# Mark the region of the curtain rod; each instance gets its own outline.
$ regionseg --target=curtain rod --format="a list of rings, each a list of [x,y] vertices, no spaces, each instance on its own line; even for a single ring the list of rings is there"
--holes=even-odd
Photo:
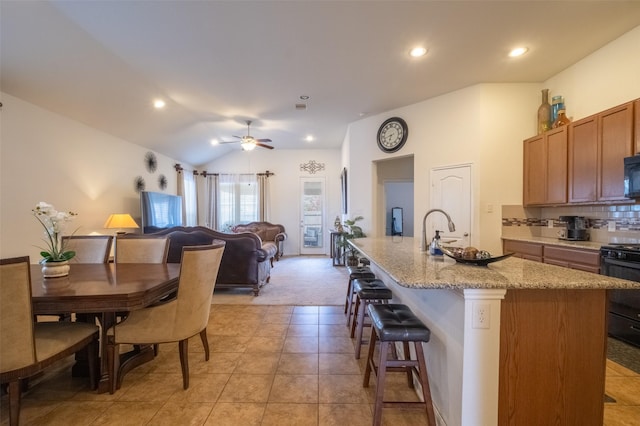
[[[229,173],[209,173],[205,170],[199,174],[205,177],[208,176],[234,175],[254,175],[254,173],[241,173],[237,174]],[[267,177],[275,175],[276,174],[267,170],[266,172],[262,173],[255,173],[256,175],[261,176],[267,176]]]
[[[182,164],[176,163],[174,166],[175,170],[179,173],[185,170],[184,169],[181,165]],[[193,171],[193,175],[196,176],[199,174],[197,170],[194,169]]]

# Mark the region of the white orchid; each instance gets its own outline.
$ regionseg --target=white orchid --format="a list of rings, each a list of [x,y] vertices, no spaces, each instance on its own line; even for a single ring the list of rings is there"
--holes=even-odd
[[[69,260],[75,256],[75,251],[67,251],[64,244],[61,239],[61,233],[66,223],[72,220],[78,213],[70,212],[60,212],[56,210],[54,206],[45,202],[39,202],[33,210],[33,214],[45,229],[45,235],[46,239],[44,240],[47,244],[47,249],[42,248],[40,253],[43,258],[41,263],[62,261]]]

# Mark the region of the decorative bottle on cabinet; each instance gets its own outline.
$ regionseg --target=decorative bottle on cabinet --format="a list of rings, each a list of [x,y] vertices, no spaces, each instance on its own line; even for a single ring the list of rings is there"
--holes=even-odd
[[[537,118],[538,122],[538,135],[550,129],[551,127],[550,119],[551,117],[551,106],[548,100],[548,89],[542,89],[542,104],[539,106]]]
[[[566,125],[570,124],[570,120],[567,116],[566,118],[565,110],[561,108],[558,112],[558,116],[556,120],[552,123],[552,128],[557,128]]]
[[[551,103],[552,107],[551,112],[551,120],[550,118],[551,123],[554,123],[558,116],[558,111],[564,108],[565,110],[563,97],[559,95],[557,95],[552,97],[552,101]]]

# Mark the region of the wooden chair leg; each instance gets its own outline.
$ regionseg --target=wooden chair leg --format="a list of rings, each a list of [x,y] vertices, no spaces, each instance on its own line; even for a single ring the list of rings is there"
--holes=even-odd
[[[17,378],[17,380],[10,382],[8,388],[9,403],[10,421],[11,426],[19,424],[20,409],[21,401],[21,386],[20,384],[21,380]]]
[[[98,352],[99,344],[97,339],[91,341],[87,347],[88,357],[88,362],[90,382],[91,389],[93,390],[97,389],[98,385],[99,368],[99,357]]]
[[[432,400],[426,367],[426,361],[424,355],[422,342],[414,342],[414,346],[418,362],[420,380],[423,394],[423,398],[425,403],[429,426],[436,426],[436,422],[435,417]]]
[[[181,366],[183,379],[183,389],[188,389],[189,385],[189,379],[188,356],[188,339],[184,339],[179,342],[179,349]]]
[[[381,341],[380,346],[380,358],[377,371],[376,394],[374,412],[373,426],[380,426],[382,423],[382,411],[384,403],[384,386],[387,367],[387,362],[389,347],[389,342]]]
[[[371,336],[369,340],[369,348],[367,357],[367,361],[364,376],[363,387],[368,387],[370,378],[371,370],[372,372],[373,364],[372,366],[377,336],[374,327],[371,327]]]
[[[359,360],[361,349],[362,343],[362,339],[364,328],[365,314],[367,306],[367,300],[361,299],[359,300],[360,308],[357,319],[353,319],[356,325],[355,348],[355,358]]]
[[[409,388],[414,388],[412,369],[411,367],[407,366],[406,369],[407,381]],[[411,359],[411,355],[409,346],[409,342],[404,341],[403,344],[404,359],[406,360],[410,360]]]
[[[345,314],[350,313],[348,310],[348,309],[350,305],[349,300],[352,296],[352,281],[353,280],[349,279],[348,284],[347,293],[345,301],[345,306],[344,310]]]
[[[208,342],[206,327],[200,333],[200,337],[204,348],[205,354],[205,360],[208,361],[210,357],[209,347]]]
[[[350,333],[350,337],[353,338],[355,337],[355,331],[357,322],[356,319],[358,315],[360,307],[360,299],[356,294],[353,308],[353,316],[351,320]]]

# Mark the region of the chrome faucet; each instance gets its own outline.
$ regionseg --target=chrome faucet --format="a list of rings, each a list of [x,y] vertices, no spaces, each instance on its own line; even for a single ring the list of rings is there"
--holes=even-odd
[[[428,245],[426,235],[426,220],[429,215],[434,212],[440,212],[445,215],[448,221],[448,228],[450,232],[455,232],[455,225],[451,219],[451,218],[446,212],[441,209],[430,209],[425,215],[423,219],[422,228],[422,232],[421,251],[428,251]]]

